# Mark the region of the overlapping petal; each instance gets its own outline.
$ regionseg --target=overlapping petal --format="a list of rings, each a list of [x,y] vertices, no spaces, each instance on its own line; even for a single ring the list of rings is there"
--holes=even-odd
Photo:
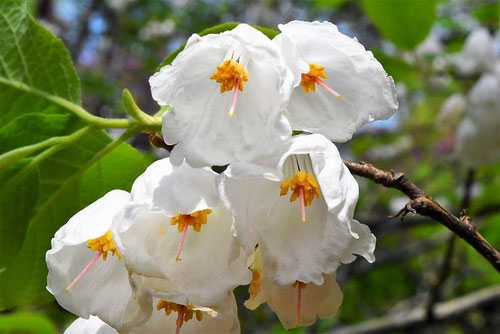
[[[311,22],[293,21],[277,27],[283,32],[273,40],[282,48],[290,68],[294,71],[296,85],[300,83],[301,74],[309,72],[309,64],[314,64],[323,68],[327,78],[321,81],[341,95],[340,99],[321,87],[316,87],[315,92],[310,91],[307,95],[301,86],[296,86],[286,109],[289,120],[293,129],[322,134],[333,141],[342,142],[350,139],[355,131],[364,124],[379,119],[388,119],[395,113],[398,107],[393,79],[385,71],[380,63],[376,60],[371,52],[366,50],[358,41],[340,33],[335,25],[329,22]]]
[[[278,316],[281,322],[286,329],[290,329],[299,326],[308,326],[313,324],[318,317],[323,319],[334,317],[343,301],[343,296],[339,286],[336,282],[336,274],[323,275],[324,279],[323,285],[307,284],[304,288],[292,285],[288,286],[275,285],[272,281],[268,280],[262,264],[262,258],[258,249],[251,259],[251,269],[257,273],[258,278],[256,282],[252,281],[253,287],[253,292],[251,284],[251,293],[255,293],[244,303],[246,307],[252,310],[256,309],[262,303],[267,302],[271,308]],[[301,296],[300,307],[298,304],[298,288],[302,289]],[[299,306],[301,311],[296,312]]]
[[[47,288],[55,297],[58,303],[64,308],[80,317],[87,318],[91,315],[96,315],[118,329],[124,330],[133,323],[142,321],[147,318],[147,306],[137,304],[134,298],[132,289],[129,284],[129,274],[125,267],[125,263],[117,256],[108,255],[105,262],[100,257],[83,277],[68,292],[64,291],[70,284],[98,254],[86,246],[88,240],[98,238],[106,234],[110,229],[114,218],[125,206],[130,198],[129,193],[119,190],[113,190],[75,215],[62,227],[57,231],[52,241],[52,247],[46,254],[46,260],[49,271],[47,282]],[[109,307],[111,303],[115,307]]]
[[[191,168],[186,164],[176,167],[171,166],[168,158],[154,163],[137,179],[132,191],[132,197],[135,197],[135,189],[141,193],[147,188],[152,195],[149,202],[138,205],[129,205],[119,218],[120,223],[115,226],[113,234],[118,249],[124,251],[124,258],[130,271],[138,274],[162,279],[156,287],[167,299],[180,298],[179,303],[201,305],[215,305],[230,291],[236,286],[249,283],[251,276],[246,266],[246,252],[236,246],[232,231],[232,217],[225,207],[219,203],[215,186],[216,174],[208,170]],[[179,262],[176,257],[182,235],[176,225],[171,225],[173,218],[179,215],[188,215],[205,210],[206,220],[198,233],[189,227],[185,235]],[[163,175],[157,170],[164,171]],[[148,198],[140,194],[141,198]]]
[[[353,210],[357,200],[358,188],[355,180],[344,165],[334,145],[321,135],[302,135],[294,137],[292,147],[281,159],[282,164],[286,164],[289,157],[309,153],[312,169],[321,190],[322,198],[315,198],[307,209],[307,222],[302,222],[300,203],[296,202],[290,203],[288,196],[280,196],[280,182],[261,178],[239,180],[221,176],[220,189],[235,218],[237,231],[245,231],[238,235],[251,239],[242,241],[248,248],[258,243],[262,253],[264,270],[271,281],[282,286],[293,284],[296,280],[307,283],[312,282],[317,285],[323,284],[323,274],[333,273],[341,263],[352,262],[355,258],[354,254],[362,255],[371,262],[374,260],[373,254],[375,239],[367,227],[352,219]]]
[[[201,37],[197,35],[191,36],[185,48],[170,65],[164,67],[150,79],[153,97],[162,105],[170,105],[172,109],[163,114],[163,132],[166,143],[177,144],[171,153],[172,163],[179,166],[184,159],[194,167],[217,165],[223,165],[234,162],[258,162],[260,157],[272,155],[291,134],[289,123],[281,113],[288,101],[292,90],[292,77],[279,48],[262,33],[248,25],[240,24],[235,29],[218,34],[212,34]],[[236,61],[242,65],[249,76],[237,98],[233,117],[227,116],[233,100],[233,91],[221,93],[220,84],[210,78],[220,64],[229,59]]]

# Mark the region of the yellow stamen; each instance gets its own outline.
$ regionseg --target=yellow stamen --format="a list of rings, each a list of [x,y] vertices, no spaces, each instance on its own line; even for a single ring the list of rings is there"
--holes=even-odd
[[[262,282],[261,279],[259,271],[256,269],[251,269],[252,275],[252,280],[249,287],[249,292],[250,296],[255,298],[260,291]]]
[[[199,232],[201,231],[201,226],[207,223],[207,215],[211,213],[211,209],[204,209],[206,210],[202,210],[189,214],[180,214],[176,216],[171,218],[170,225],[177,225],[178,232],[182,233],[184,229],[185,224],[192,226],[194,231]]]
[[[117,255],[120,260],[121,256],[115,246],[113,241],[111,237],[111,232],[109,229],[108,232],[104,235],[98,238],[94,239],[88,240],[87,245],[87,247],[91,249],[93,251],[103,252],[102,255],[104,261],[106,260],[108,251],[112,252],[112,255]]]
[[[302,72],[301,77],[301,81],[300,85],[303,87],[304,91],[307,94],[311,89],[314,93],[315,91],[315,85],[317,81],[323,82],[320,78],[325,78],[326,80],[327,76],[323,71],[324,69],[325,68],[314,64],[309,64],[310,70],[307,74]]]
[[[210,78],[220,84],[220,92],[223,93],[231,90],[236,86],[236,81],[238,78],[238,89],[243,92],[243,82],[248,81],[249,76],[247,72],[244,70],[243,65],[236,61],[228,59],[229,60],[224,61],[221,65],[217,66],[217,70]]]
[[[194,310],[194,306],[190,304],[187,306],[178,304],[173,302],[169,302],[164,300],[160,300],[155,308],[158,310],[165,309],[165,315],[168,316],[173,312],[177,312],[178,314],[182,314],[182,322],[180,326],[182,326],[182,323],[187,322],[192,319],[194,314],[198,321],[202,321],[203,317],[203,312],[199,310]]]
[[[319,186],[313,174],[306,173],[305,171],[298,171],[293,177],[291,183],[289,178],[284,179],[280,186],[281,190],[280,192],[280,196],[285,196],[288,192],[289,187],[293,192],[290,198],[290,202],[294,202],[300,195],[301,188],[303,189],[304,201],[304,206],[310,206],[314,197],[321,198]]]

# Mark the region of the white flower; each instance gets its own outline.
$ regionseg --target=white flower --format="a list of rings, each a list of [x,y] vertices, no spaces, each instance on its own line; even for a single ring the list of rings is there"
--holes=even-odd
[[[464,163],[471,167],[477,167],[494,163],[500,159],[500,85],[500,78],[493,74],[483,74],[479,80],[469,92],[468,97],[467,112],[464,119],[460,124],[457,131],[457,151]]]
[[[159,278],[151,289],[162,294],[163,299],[186,305],[216,305],[231,291],[238,285],[248,284],[252,276],[246,265],[247,254],[237,246],[231,230],[232,218],[229,212],[219,202],[215,186],[215,179],[217,174],[207,169],[195,169],[186,164],[174,168],[167,158],[154,163],[134,183],[131,194],[136,204],[130,205],[119,219],[120,223],[114,226],[113,237],[119,250],[125,250],[123,256],[129,270],[140,275]],[[149,194],[143,190],[149,188]]]
[[[183,334],[195,333],[199,334],[204,333],[208,334],[213,333],[240,333],[240,328],[237,313],[237,308],[234,296],[231,292],[224,299],[217,311],[206,307],[195,307],[191,305],[185,306],[157,299],[153,301],[157,306],[151,317],[145,322],[133,327],[129,332],[130,334],[152,333],[156,333],[160,334],[177,332],[177,330]],[[78,318],[65,330],[64,334],[119,334],[116,330],[104,322],[96,316],[90,316],[90,319]]]
[[[339,286],[335,280],[335,273],[328,275],[323,275],[324,281],[322,285],[308,284],[297,282],[288,286],[282,286],[274,284],[268,279],[264,270],[259,248],[250,259],[250,267],[253,274],[253,278],[249,288],[250,297],[245,303],[246,307],[252,310],[256,309],[262,303],[267,302],[271,308],[278,316],[281,322],[286,329],[302,326],[307,326],[311,325],[315,322],[317,317],[324,319],[333,317],[337,312],[342,302],[343,296]]]
[[[280,166],[284,174],[282,182],[261,178],[255,178],[238,180],[221,175],[219,189],[226,204],[235,217],[236,231],[241,242],[246,248],[253,248],[257,242],[261,250],[265,272],[270,281],[281,286],[288,286],[297,281],[319,285],[323,285],[323,274],[333,273],[341,263],[348,263],[356,258],[353,254],[363,255],[370,262],[374,261],[373,252],[375,245],[375,238],[366,226],[352,219],[358,196],[358,185],[342,161],[335,146],[321,135],[301,135],[295,137],[289,150],[281,157]],[[288,188],[292,190],[292,195],[287,194]]]
[[[466,100],[464,96],[460,93],[456,93],[447,98],[441,106],[440,110],[435,120],[439,123],[439,128],[450,129],[455,130],[460,122],[462,118],[466,108]]]
[[[119,190],[114,190],[74,215],[68,222],[57,231],[52,241],[52,247],[46,254],[46,260],[49,271],[47,282],[47,288],[55,297],[58,303],[64,308],[80,317],[87,318],[91,315],[96,315],[119,330],[124,330],[133,323],[141,321],[148,317],[147,306],[137,304],[129,283],[129,276],[119,252],[115,248],[110,231],[113,219],[116,215],[129,201],[129,193]]]
[[[452,58],[452,60],[459,74],[467,76],[489,70],[493,66],[494,61],[493,38],[485,27],[478,27],[469,34],[465,42],[462,52]]]
[[[398,107],[393,79],[387,75],[381,64],[376,60],[371,52],[366,50],[358,41],[340,33],[334,24],[327,22],[311,22],[293,21],[277,27],[283,32],[273,39],[282,49],[288,64],[294,75],[295,88],[286,111],[293,129],[322,134],[334,141],[345,141],[350,139],[355,131],[364,124],[379,119],[387,119],[395,113]]]
[[[77,318],[64,332],[64,334],[119,334],[115,329],[104,322],[96,316],[91,316],[87,319],[83,318]]]
[[[275,154],[277,149],[290,137],[291,131],[288,121],[281,113],[288,101],[292,90],[292,76],[278,47],[261,32],[245,24],[240,24],[235,29],[218,34],[211,34],[201,37],[195,34],[190,37],[184,49],[175,59],[172,64],[164,67],[150,79],[153,98],[161,105],[170,105],[172,109],[163,114],[163,133],[166,144],[177,144],[171,153],[172,164],[179,166],[184,159],[193,167],[220,165],[236,162],[258,162],[261,157]]]
[[[227,294],[215,309],[207,307],[180,304],[162,299],[154,298],[153,303],[157,306],[150,319],[146,322],[130,330],[132,334],[149,333],[155,333],[162,334],[166,333],[197,334],[213,334],[222,333],[235,334],[240,333],[240,327],[237,312],[237,307],[233,292]]]

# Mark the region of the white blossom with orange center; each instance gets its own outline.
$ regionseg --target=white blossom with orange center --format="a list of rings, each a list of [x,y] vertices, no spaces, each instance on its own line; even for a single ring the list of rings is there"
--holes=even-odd
[[[262,157],[274,154],[292,134],[288,120],[282,115],[282,111],[287,104],[293,89],[292,81],[293,77],[278,46],[262,33],[246,24],[240,24],[235,29],[218,34],[211,34],[201,37],[195,34],[190,37],[184,49],[174,60],[171,65],[167,65],[149,79],[154,99],[161,105],[168,105],[172,108],[162,115],[164,140],[169,144],[177,144],[171,153],[172,163],[178,167],[184,160],[193,167],[198,167],[236,163],[259,163]]]
[[[342,302],[343,296],[339,286],[335,280],[337,274],[323,275],[324,281],[320,286],[312,283],[308,284],[297,281],[293,284],[286,286],[281,286],[274,283],[268,279],[264,269],[261,254],[258,248],[249,259],[249,265],[253,273],[253,278],[249,288],[249,297],[245,304],[247,308],[254,310],[263,303],[267,302],[271,308],[278,316],[281,322],[286,329],[296,328],[295,327],[312,325],[318,317],[324,319],[334,317],[338,310]]]
[[[250,253],[236,246],[232,231],[232,217],[225,207],[220,205],[215,186],[215,179],[217,174],[208,169],[195,169],[186,164],[174,168],[168,158],[155,162],[137,179],[132,188],[131,195],[137,205],[130,205],[120,218],[120,223],[114,226],[115,243],[119,251],[132,248],[133,252],[124,252],[123,257],[129,270],[137,274],[159,279],[152,284],[152,294],[161,293],[163,299],[186,305],[216,305],[231,291],[238,285],[247,284],[251,278],[251,274],[246,265],[246,258]]]
[[[219,190],[225,203],[235,218],[235,230],[242,245],[251,249],[258,244],[262,254],[263,265],[268,281],[283,287],[290,286],[297,281],[322,285],[324,280],[323,274],[332,274],[341,263],[349,263],[357,257],[353,254],[364,256],[370,262],[374,261],[373,252],[375,245],[375,238],[366,226],[353,219],[354,210],[358,197],[358,185],[343,162],[336,147],[322,135],[295,135],[288,150],[280,159],[279,167],[282,171],[281,179],[277,180],[260,177],[241,179],[232,178],[225,175],[219,176]],[[292,194],[286,192],[287,188],[292,188]]]
[[[361,43],[339,32],[336,26],[329,22],[314,22],[292,21],[284,25],[277,25],[282,33],[273,39],[282,49],[289,67],[294,75],[294,89],[290,102],[286,108],[288,118],[293,130],[299,130],[322,134],[332,141],[342,142],[350,139],[355,131],[365,124],[377,120],[390,118],[396,111],[398,107],[393,79],[386,72],[370,51],[366,51]]]
[[[153,334],[178,333],[183,334],[206,333],[221,333],[236,334],[240,333],[239,321],[237,315],[237,305],[233,294],[229,293],[219,305],[213,306],[213,308],[200,306],[178,304],[178,303],[157,298],[151,299],[153,306],[151,317],[146,321],[137,324],[126,331],[131,334],[137,334],[148,333]],[[65,330],[64,334],[79,334],[83,333],[88,334],[96,333],[103,334],[118,334],[118,331],[104,322],[96,316],[90,316],[90,319],[78,318]]]
[[[149,316],[147,310],[149,306],[141,304],[134,298],[133,291],[129,283],[129,274],[121,257],[121,253],[117,251],[110,231],[114,217],[129,203],[130,193],[119,190],[113,190],[75,215],[63,226],[56,233],[52,241],[52,247],[46,254],[46,260],[49,271],[47,281],[47,290],[53,294],[60,305],[67,310],[81,317],[87,318],[91,315],[96,315],[119,330],[125,331],[137,322],[143,321]]]

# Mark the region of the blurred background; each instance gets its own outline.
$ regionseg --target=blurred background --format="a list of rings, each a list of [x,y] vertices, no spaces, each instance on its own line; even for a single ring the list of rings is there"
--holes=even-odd
[[[126,117],[121,101],[122,89],[129,88],[141,108],[153,115],[159,108],[151,97],[148,80],[165,57],[181,45],[191,34],[220,23],[236,21],[277,29],[277,25],[292,20],[326,20],[335,23],[344,34],[356,38],[375,55],[395,81],[400,105],[398,114],[389,121],[376,122],[364,127],[351,141],[339,145],[344,159],[369,162],[380,168],[401,171],[445,208],[456,215],[466,208],[474,224],[495,248],[500,248],[500,166],[498,162],[500,141],[500,30],[500,6],[498,0],[382,0],[378,1],[324,0],[263,0],[257,1],[235,0],[218,1],[214,0],[31,0],[31,12],[36,19],[66,44],[81,79],[83,107],[102,117]],[[362,259],[341,267],[336,276],[344,293],[344,301],[337,318],[318,321],[314,326],[288,331],[296,333],[500,333],[500,276],[491,265],[462,240],[454,237],[444,226],[423,217],[409,215],[403,220],[386,218],[403,208],[408,199],[397,191],[384,188],[359,177],[360,197],[355,218],[369,226],[378,239],[375,263],[370,265]],[[248,295],[246,286],[236,290],[243,333],[285,333],[275,314],[265,304],[251,313],[241,305]],[[35,331],[61,332],[75,317],[53,303],[41,306],[20,308],[15,312],[26,312],[29,320],[39,324]],[[167,151],[151,148],[147,135],[137,135],[130,143],[154,160],[167,155]]]

